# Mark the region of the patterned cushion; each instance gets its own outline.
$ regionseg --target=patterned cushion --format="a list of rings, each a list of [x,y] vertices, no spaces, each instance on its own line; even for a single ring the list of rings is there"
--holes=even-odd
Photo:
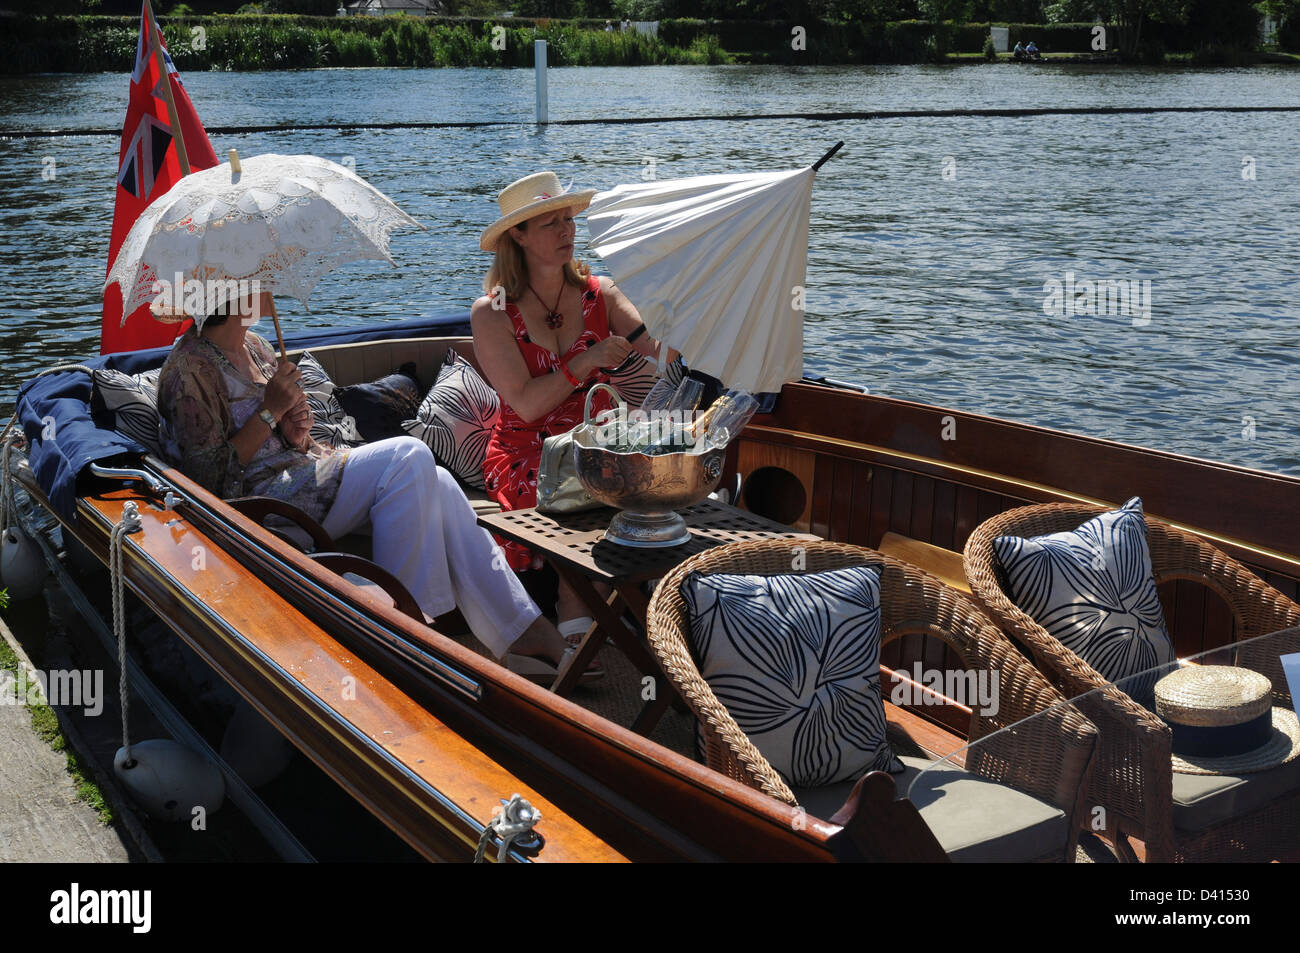
[[[420,403],[420,389],[415,362],[408,362],[393,373],[371,383],[336,388],[334,394],[344,411],[355,419],[358,430],[365,441],[370,442],[404,435],[403,422],[416,416]]]
[[[811,574],[755,575],[690,573],[682,585],[701,674],[753,743],[791,786],[817,786],[855,778],[872,770],[903,771],[887,741],[879,673],[881,634],[879,567],[862,566]]]
[[[310,434],[313,440],[327,447],[340,448],[355,446],[363,442],[354,419],[345,413],[335,394],[335,385],[319,362],[309,351],[299,358],[298,365],[302,375],[301,380],[313,418]]]
[[[994,540],[995,553],[1008,579],[1011,599],[1042,627],[1111,682],[1174,661],[1176,657],[1164,619],[1153,576],[1141,499],[1136,497],[1117,510],[1107,512],[1085,522],[1078,530],[1025,539],[1007,536]],[[1135,684],[1127,693],[1142,692]]]
[[[643,355],[637,354],[626,370],[610,375],[609,382],[631,409],[640,407],[656,381],[657,375],[656,365],[647,360]],[[686,369],[680,357],[665,368],[664,378],[675,388],[686,374]]]
[[[157,408],[157,388],[161,367],[136,375],[129,375],[116,370],[100,369],[93,372],[93,402],[112,413],[111,428],[138,442],[155,454],[161,453],[159,412]]]
[[[432,450],[437,461],[467,485],[478,490],[484,490],[483,462],[487,446],[500,413],[500,401],[498,395],[469,363],[449,348],[436,382],[422,401],[414,418],[402,423],[405,433],[423,440]]]

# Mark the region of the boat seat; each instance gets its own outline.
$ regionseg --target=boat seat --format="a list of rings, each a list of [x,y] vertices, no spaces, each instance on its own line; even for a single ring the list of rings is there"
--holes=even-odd
[[[899,796],[910,799],[951,860],[958,862],[1023,862],[1046,858],[1059,858],[1070,837],[1067,813],[1022,791],[977,776],[946,762],[927,772],[930,760],[905,755],[900,758],[907,770],[893,776]],[[815,817],[829,819],[844,805],[858,779],[815,788],[791,788],[800,806]]]
[[[1190,832],[1203,831],[1260,809],[1300,789],[1300,757],[1268,770],[1240,775],[1198,775],[1176,772],[1172,776],[1172,809],[1174,826],[1179,830]]]
[[[413,361],[417,368],[417,377],[425,391],[433,385],[448,348],[454,348],[457,354],[479,369],[473,354],[473,338],[435,338],[431,337],[363,342],[307,348],[338,387],[371,382],[392,373],[403,364]],[[298,358],[303,351],[289,351],[290,359]]]
[[[962,554],[892,532],[886,532],[877,550],[919,568],[954,588],[969,594],[971,590],[965,576]]]

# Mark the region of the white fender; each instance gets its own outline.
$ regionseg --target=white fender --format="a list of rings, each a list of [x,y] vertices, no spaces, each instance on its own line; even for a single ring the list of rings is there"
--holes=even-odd
[[[114,771],[131,798],[153,818],[174,821],[189,821],[194,815],[194,808],[201,806],[206,814],[214,813],[222,806],[225,794],[225,782],[220,770],[210,761],[192,749],[168,739],[152,739],[131,745],[131,765],[127,767],[126,748],[119,748],[114,760]]]
[[[221,758],[254,790],[278,778],[288,766],[296,749],[272,725],[245,701],[241,700],[224,734],[220,749]]]
[[[36,544],[14,525],[6,529],[0,549],[0,584],[7,588],[10,599],[17,601],[33,598],[42,592],[48,569]]]

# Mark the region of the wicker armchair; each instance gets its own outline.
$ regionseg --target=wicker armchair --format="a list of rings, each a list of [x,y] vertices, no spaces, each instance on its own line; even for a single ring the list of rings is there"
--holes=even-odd
[[[1105,808],[1106,826],[1124,860],[1137,859],[1125,837],[1132,836],[1144,842],[1148,862],[1224,858],[1255,859],[1240,836],[1243,824],[1257,825],[1269,819],[1254,815],[1193,833],[1176,832],[1174,824],[1170,731],[1161,719],[1126,695],[1018,608],[1007,595],[1007,580],[994,554],[993,541],[1001,535],[1029,537],[1073,530],[1105,509],[1083,504],[1042,504],[1009,510],[980,524],[970,536],[964,550],[964,567],[973,595],[985,611],[1014,641],[1025,648],[1041,670],[1063,694],[1070,698],[1093,693],[1077,704],[1100,732],[1087,803]],[[1190,580],[1205,585],[1224,599],[1236,621],[1240,641],[1300,624],[1300,607],[1238,563],[1195,535],[1147,515],[1147,537],[1155,581]],[[1277,691],[1285,692],[1286,683],[1276,652],[1255,656],[1244,650],[1238,661],[1268,675]],[[1300,651],[1300,639],[1296,639],[1292,651]],[[1300,830],[1300,819],[1290,826]]]
[[[801,542],[806,573],[865,565],[881,566],[882,644],[907,635],[922,634],[940,638],[957,653],[968,670],[986,671],[999,680],[998,712],[988,715],[973,710],[967,742],[975,742],[1005,727],[1053,708],[1014,734],[1004,733],[991,740],[1014,744],[1014,752],[997,743],[968,750],[965,769],[975,776],[1017,789],[1062,811],[1072,825],[1065,851],[1049,858],[1073,860],[1086,776],[1094,749],[1096,729],[1082,715],[1062,703],[1063,698],[965,596],[919,569],[870,549],[826,541]],[[648,615],[648,642],[663,670],[697,718],[703,738],[705,761],[710,767],[789,804],[797,805],[795,793],[752,743],[700,674],[692,651],[686,605],[679,588],[689,572],[771,575],[791,572],[791,542],[774,540],[736,543],[717,547],[689,558],[664,577],[651,599]]]

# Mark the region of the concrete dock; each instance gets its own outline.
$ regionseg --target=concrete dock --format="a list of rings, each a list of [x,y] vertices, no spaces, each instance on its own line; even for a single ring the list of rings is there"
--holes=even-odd
[[[81,862],[104,863],[127,862],[131,859],[127,845],[114,827],[103,824],[94,808],[79,799],[72,778],[67,772],[65,754],[55,751],[34,731],[28,707],[14,702],[12,690],[0,705],[0,863],[27,862]],[[1,619],[0,635],[23,664],[33,668],[22,647]]]

